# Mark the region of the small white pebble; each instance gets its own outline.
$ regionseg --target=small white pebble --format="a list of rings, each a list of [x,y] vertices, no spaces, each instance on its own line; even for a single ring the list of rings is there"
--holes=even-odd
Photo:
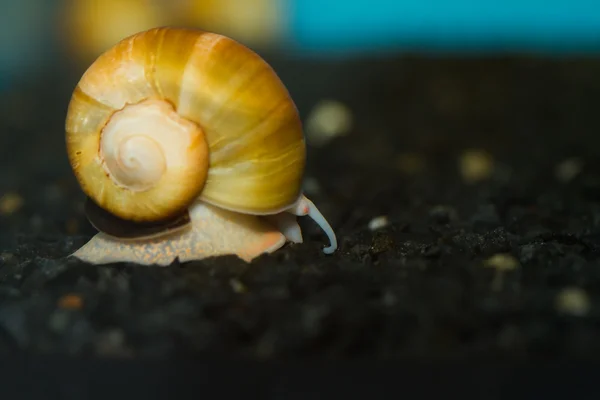
[[[556,301],[556,309],[561,313],[577,316],[584,316],[589,312],[590,306],[590,301],[586,292],[582,289],[573,287],[563,289],[557,296]]]
[[[23,199],[18,193],[14,192],[10,192],[0,196],[0,214],[7,215],[12,214],[16,212],[21,208],[24,203]]]
[[[567,183],[576,177],[580,174],[583,168],[584,164],[582,160],[576,157],[564,160],[555,167],[555,176],[558,181],[562,183]]]
[[[389,225],[389,221],[387,216],[380,216],[373,218],[368,224],[368,228],[372,231],[374,231],[385,227]]]
[[[247,292],[247,289],[245,285],[239,280],[235,278],[232,278],[229,283],[232,288],[234,292],[239,294]]]
[[[311,111],[306,120],[306,133],[308,142],[315,146],[322,146],[326,144],[335,137],[347,134],[351,129],[353,122],[352,114],[348,107],[339,101],[331,100],[323,100],[316,105]]]
[[[494,171],[494,161],[492,156],[483,150],[477,149],[472,149],[464,152],[460,155],[459,166],[460,172],[464,181],[467,183],[475,183],[489,178]]]
[[[506,253],[499,253],[490,257],[484,261],[484,265],[487,267],[493,268],[499,271],[507,271],[514,270],[520,265],[517,259],[511,255]]]
[[[307,194],[318,194],[320,191],[320,185],[317,179],[313,177],[307,177],[304,182],[303,184],[304,190]]]
[[[518,268],[520,264],[517,259],[510,254],[506,253],[497,253],[484,261],[484,266],[486,267],[495,269],[495,275],[493,281],[491,282],[492,290],[496,291],[500,291],[504,284],[504,272],[514,270]]]

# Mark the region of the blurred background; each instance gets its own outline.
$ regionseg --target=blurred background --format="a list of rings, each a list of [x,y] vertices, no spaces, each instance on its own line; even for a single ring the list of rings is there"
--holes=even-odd
[[[26,217],[42,210],[35,201],[43,201],[49,215],[55,216],[65,195],[78,195],[64,152],[64,120],[70,95],[82,73],[99,54],[127,35],[159,25],[189,26],[225,34],[251,47],[269,61],[292,93],[305,124],[310,147],[326,149],[327,159],[344,161],[377,169],[383,164],[405,171],[419,170],[424,162],[418,155],[424,148],[432,155],[449,153],[458,134],[472,147],[486,147],[486,141],[495,140],[494,153],[512,152],[511,143],[502,143],[509,119],[515,119],[513,129],[532,150],[549,126],[560,128],[574,145],[581,144],[581,136],[595,131],[597,125],[581,123],[583,115],[594,115],[598,102],[597,78],[600,70],[594,60],[600,50],[600,2],[591,0],[228,0],[3,0],[0,15],[0,121],[1,191],[4,216],[20,210]],[[344,201],[344,189],[332,187],[349,183],[340,178],[324,185],[339,194],[338,201]],[[566,106],[576,110],[561,119],[547,114]],[[44,196],[35,196],[36,189],[28,187],[32,182],[45,182]],[[77,231],[60,219],[60,230]],[[507,56],[520,58],[518,64],[506,60]],[[575,90],[566,82],[580,82]],[[560,59],[558,64],[541,60]],[[335,138],[337,146],[328,147]],[[563,141],[560,148],[570,149]]]
[[[289,56],[323,58],[363,55],[385,55],[410,52],[458,53],[541,52],[552,55],[569,53],[592,52],[600,51],[600,4],[593,0],[509,0],[480,2],[469,0],[151,0],[4,0],[0,17],[0,89],[6,90],[50,68],[81,68],[91,62],[103,51],[121,39],[136,32],[160,25],[192,26],[228,35],[259,51],[275,51]]]
[[[117,41],[138,31],[161,25],[193,26],[226,34],[255,48],[272,49],[299,56],[314,55],[320,57],[352,53],[420,51],[456,52],[541,51],[556,53],[599,50],[600,44],[600,5],[595,0],[509,0],[478,2],[471,0],[238,0],[5,0],[2,4],[0,46],[0,69],[4,88],[15,79],[33,71],[43,70],[61,54],[76,63],[88,63]]]
[[[3,0],[0,16],[0,94],[20,92],[18,96],[11,98],[1,112],[5,119],[19,125],[26,124],[14,108],[31,111],[34,100],[26,98],[23,87],[45,87],[61,79],[64,89],[72,88],[83,71],[103,51],[121,39],[136,32],[160,25],[190,26],[225,34],[251,47],[271,61],[298,60],[321,62],[325,60],[363,57],[376,62],[377,58],[411,54],[449,54],[453,56],[516,53],[551,55],[595,54],[600,48],[600,3],[594,0],[501,0],[480,2],[469,0],[145,0]],[[285,66],[281,71],[288,85],[293,86],[293,77],[287,78]],[[25,116],[30,124],[36,119]]]
[[[600,3],[594,0],[501,0],[480,2],[469,0],[149,0],[3,0],[0,18],[0,94],[41,83],[47,88],[47,77],[69,76],[67,86],[72,87],[85,68],[103,51],[121,39],[136,32],[160,25],[192,26],[228,35],[251,47],[267,58],[273,53],[278,58],[324,61],[332,58],[359,57],[378,57],[411,53],[465,55],[516,53],[554,55],[593,54],[600,49]],[[2,111],[8,119],[18,119],[11,107]],[[13,105],[25,100],[11,99]]]

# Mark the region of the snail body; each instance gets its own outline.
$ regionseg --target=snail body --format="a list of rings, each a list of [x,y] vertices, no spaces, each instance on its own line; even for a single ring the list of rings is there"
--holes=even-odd
[[[331,244],[324,252],[331,253],[338,247],[334,232],[315,206],[301,193],[306,151],[302,126],[296,107],[287,90],[271,67],[250,49],[222,35],[192,29],[172,28],[155,28],[125,38],[100,56],[83,75],[72,95],[66,118],[66,144],[69,161],[81,187],[96,211],[88,213],[88,218],[100,232],[73,255],[93,263],[124,261],[166,265],[178,257],[181,261],[196,260],[216,255],[235,254],[248,262],[262,253],[275,251],[288,241],[302,243],[302,236],[295,217],[305,215],[312,217],[330,238]]]

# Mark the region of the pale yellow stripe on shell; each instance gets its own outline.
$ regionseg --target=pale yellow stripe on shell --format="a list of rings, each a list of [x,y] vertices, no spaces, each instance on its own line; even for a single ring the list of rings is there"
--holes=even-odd
[[[231,143],[238,143],[255,148],[260,148],[266,152],[277,152],[280,148],[277,143],[298,140],[302,140],[303,136],[301,127],[292,101],[272,70],[265,65],[255,73],[247,77],[246,84],[234,91],[222,106],[221,112],[211,120],[211,127],[214,133],[211,137],[211,152],[217,152]],[[280,128],[286,125],[291,128],[284,135]]]
[[[291,170],[304,163],[304,159],[299,157],[296,147],[298,145],[291,145],[279,155],[270,157],[265,155],[254,159],[242,159],[237,163],[222,167],[218,166],[211,169],[211,174],[209,179],[221,180],[221,176],[230,175],[236,170],[237,179],[244,180],[255,180],[260,183],[263,179],[275,179],[279,175],[284,175]],[[252,174],[260,169],[261,174]],[[229,178],[234,180],[234,177]]]
[[[72,95],[68,111],[69,117],[65,123],[66,132],[69,138],[74,136],[83,135],[97,135],[106,123],[110,117],[116,110],[99,102],[95,99],[84,93],[78,85]],[[78,140],[75,136],[72,140]]]
[[[146,56],[146,73],[148,81],[152,84],[157,96],[167,99],[177,110],[179,106],[183,82],[183,77],[191,55],[195,50],[195,45],[198,39],[198,32],[193,30],[173,29],[169,29],[161,28],[147,32],[147,45],[154,50],[148,52]]]
[[[147,46],[143,35],[132,37],[121,42],[101,55],[90,68],[83,75],[79,83],[81,90],[101,103],[116,109],[121,109],[127,104],[133,104],[154,95],[153,86],[146,80],[145,63]]]
[[[287,162],[274,160],[262,160],[236,165],[233,169],[219,168],[212,170],[206,183],[207,187],[213,188],[212,192],[203,191],[201,198],[212,204],[217,204],[228,209],[238,209],[240,204],[244,204],[245,212],[255,214],[267,214],[281,211],[281,209],[291,205],[297,199],[301,192],[301,182],[302,176],[296,173],[295,168],[305,160],[293,159],[286,157]],[[262,174],[245,174],[244,169],[250,169],[255,172],[258,168],[256,164],[263,169]],[[228,176],[227,181],[219,178],[224,175]],[[266,205],[271,207],[265,210]],[[299,181],[300,185],[294,183]],[[236,188],[230,191],[229,188]],[[277,191],[277,187],[282,188]]]
[[[213,97],[211,97],[210,84],[210,77],[205,72],[206,68],[205,66],[209,61],[212,48],[220,41],[226,39],[218,35],[210,33],[206,33],[199,36],[196,41],[194,48],[188,60],[182,75],[181,84],[181,90],[179,96],[177,111],[184,117],[198,123],[207,134],[208,128],[206,123],[217,110],[217,106],[213,106]]]
[[[183,79],[183,90],[180,97],[178,112],[200,124],[206,133],[212,155],[221,148],[242,138],[242,143],[251,143],[245,139],[257,126],[267,118],[284,102],[292,103],[287,91],[274,72],[260,57],[250,50],[239,45],[232,40],[211,34],[200,35],[194,52],[190,58]],[[294,135],[301,137],[301,130]]]
[[[256,113],[252,112],[232,118],[237,113],[243,114],[244,109],[236,106],[235,99],[240,93],[244,93],[255,77],[264,67],[249,49],[242,48],[235,42],[226,38],[222,38],[214,43],[207,58],[203,59],[202,72],[206,79],[205,90],[211,101],[210,107],[206,110],[207,118],[203,119],[203,123],[210,127],[222,126],[219,121],[229,121],[245,123],[247,119],[254,117]],[[233,129],[227,130],[233,135]]]
[[[229,98],[227,104],[222,105],[225,111],[212,120],[212,125],[204,125],[211,149],[209,175],[202,195],[203,199],[226,208],[246,212],[262,214],[280,210],[294,202],[299,195],[304,166],[305,152],[302,127],[294,105],[281,83],[274,78],[274,73],[263,66],[261,79],[251,79],[249,85],[244,86],[244,90]],[[262,88],[267,88],[264,96],[259,95]],[[254,162],[263,158],[266,162]],[[265,176],[273,179],[264,180]]]
[[[232,166],[244,160],[255,159],[263,156],[270,157],[278,157],[287,152],[286,147],[297,146],[296,150],[303,158],[305,153],[303,136],[298,134],[301,129],[299,118],[296,114],[292,103],[284,99],[275,107],[264,114],[262,118],[255,125],[249,125],[243,133],[222,141],[220,146],[211,145],[211,167]]]
[[[271,68],[251,50],[240,48],[234,41],[214,35],[207,34],[200,36],[183,77],[183,88],[179,103],[179,113],[198,122],[206,135],[210,150],[210,162],[209,175],[201,197],[209,202],[231,210],[255,213],[265,213],[280,209],[296,200],[301,187],[305,151],[301,124],[294,105],[286,89]],[[261,163],[251,162],[263,157],[268,160],[281,158],[281,163]],[[281,164],[291,167],[287,170],[277,167]],[[265,182],[264,177],[269,175],[274,178]],[[213,169],[218,175],[212,173]]]
[[[66,122],[66,144],[68,157],[74,172],[84,192],[89,195],[95,192],[101,192],[105,189],[103,184],[106,177],[104,173],[96,170],[100,170],[100,164],[98,156],[99,146],[99,133],[115,110],[96,101],[84,93],[77,87],[74,92],[69,107],[69,117]],[[95,186],[101,184],[100,188]]]

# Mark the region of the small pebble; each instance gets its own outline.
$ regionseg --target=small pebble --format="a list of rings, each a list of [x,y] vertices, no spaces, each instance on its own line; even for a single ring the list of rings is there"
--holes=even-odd
[[[583,168],[584,164],[582,160],[574,157],[565,160],[558,164],[555,168],[555,176],[558,181],[562,183],[568,183],[580,174]]]
[[[317,179],[313,177],[307,177],[304,182],[303,185],[304,191],[308,194],[318,194],[320,191],[320,185]]]
[[[67,294],[69,295],[62,296],[58,301],[58,306],[63,309],[70,309],[77,310],[82,308],[83,304],[83,300],[80,295],[74,294]]]
[[[517,259],[511,255],[506,253],[499,253],[492,256],[483,262],[486,267],[494,268],[500,271],[507,271],[514,270],[520,265]]]
[[[517,269],[520,265],[517,259],[510,254],[504,253],[499,253],[492,256],[484,261],[484,266],[489,268],[493,268],[497,271],[491,285],[493,290],[498,291],[502,289],[504,282],[504,273],[507,271],[511,271]]]
[[[310,113],[306,121],[306,128],[307,140],[313,145],[318,146],[322,146],[326,144],[335,137],[348,134],[352,126],[353,120],[351,111],[343,103],[333,100],[323,100],[316,105]]]
[[[556,302],[556,308],[558,312],[575,316],[584,316],[590,311],[590,301],[588,295],[583,289],[573,287],[564,289],[557,295]]]
[[[234,278],[229,281],[231,287],[234,292],[239,294],[248,292],[247,291],[247,287],[239,280]]]
[[[369,230],[374,231],[385,227],[389,225],[389,221],[387,216],[380,216],[373,218],[368,224],[368,226]]]
[[[0,214],[5,215],[9,215],[14,213],[18,211],[22,206],[24,202],[23,198],[19,194],[15,192],[10,192],[0,197]]]
[[[475,149],[465,151],[461,156],[459,162],[459,167],[462,177],[465,182],[470,184],[482,181],[488,179],[492,174],[494,170],[494,162],[492,157],[486,151]]]

